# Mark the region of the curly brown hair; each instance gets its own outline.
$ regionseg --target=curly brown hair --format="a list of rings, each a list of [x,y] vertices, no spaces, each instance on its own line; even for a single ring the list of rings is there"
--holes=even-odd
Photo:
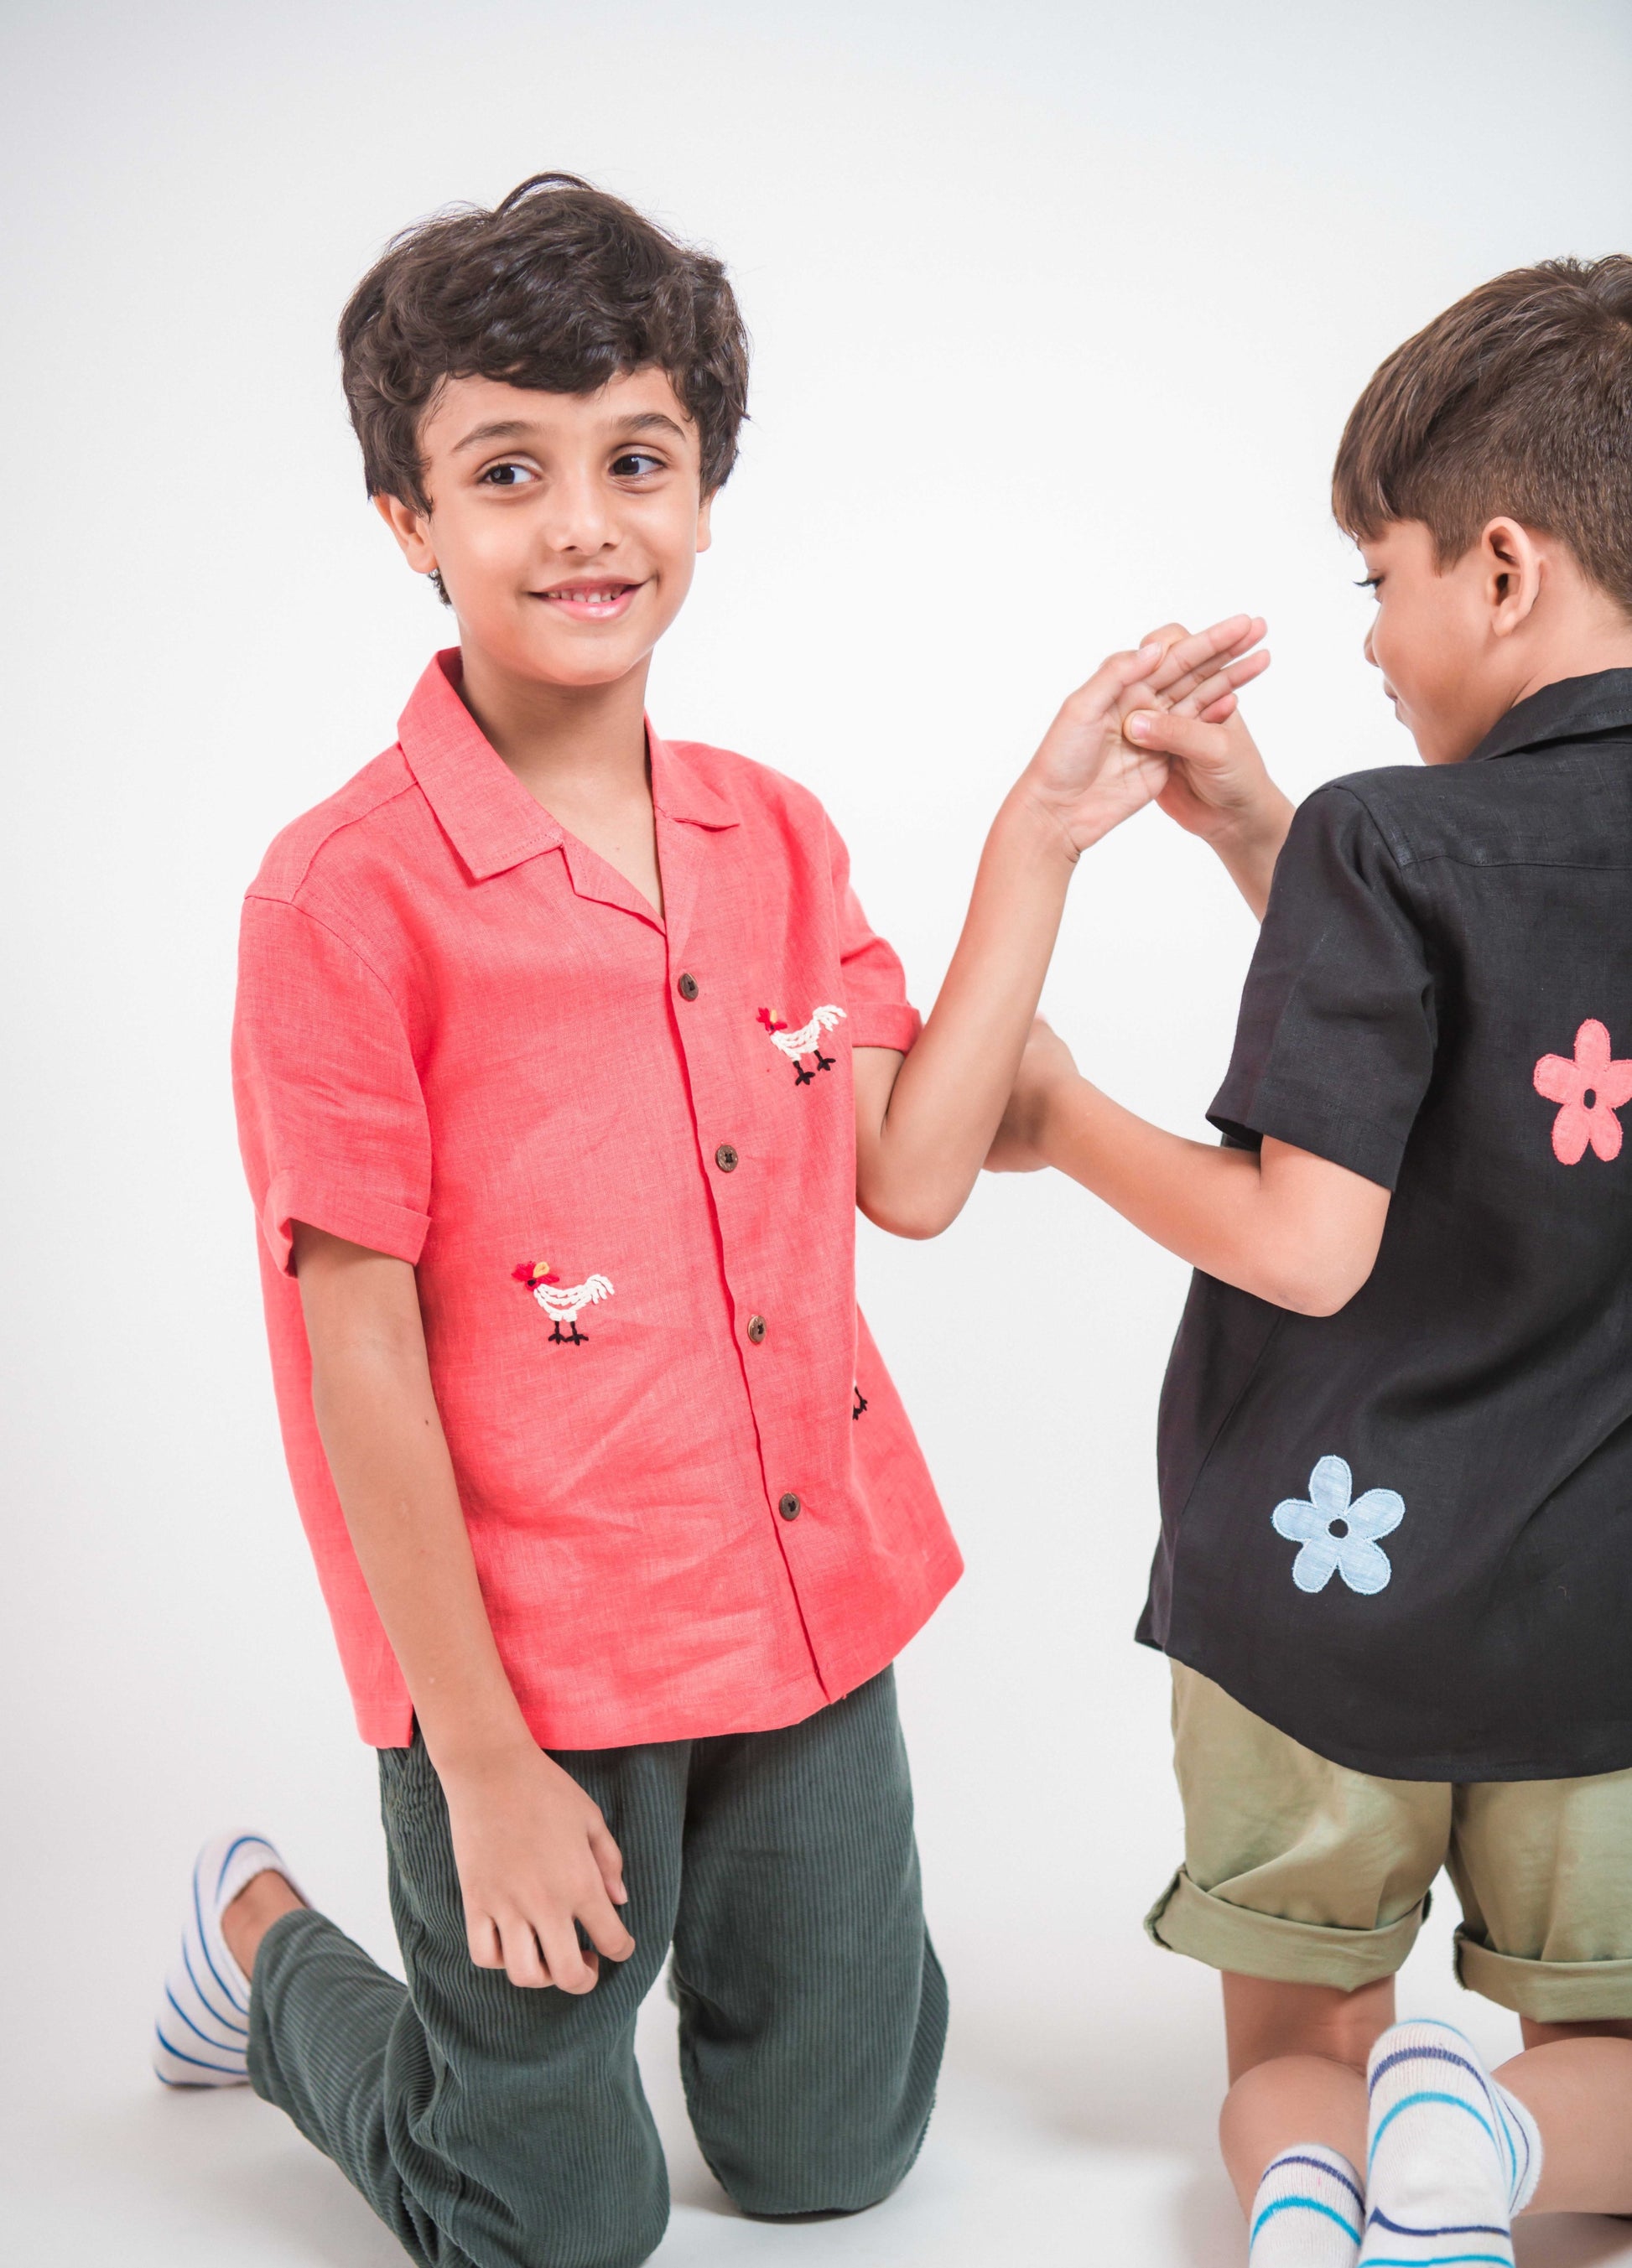
[[[447,379],[475,375],[550,393],[592,394],[614,377],[654,365],[664,372],[700,434],[702,491],[716,491],[732,471],[746,404],[750,342],[724,266],[711,255],[683,245],[624,202],[568,173],[545,173],[519,184],[492,210],[458,206],[400,232],[352,293],[338,326],[343,388],[362,452],[368,495],[388,494],[429,512],[419,436],[425,416]]]
[[[1466,554],[1489,518],[1502,513],[1567,541],[1586,575],[1632,613],[1632,257],[1617,254],[1590,261],[1562,257],[1503,274],[1470,292],[1397,350],[1378,368],[1348,416],[1333,472],[1333,509],[1341,526],[1356,537],[1377,536],[1392,521],[1414,519],[1429,527],[1442,569]]]

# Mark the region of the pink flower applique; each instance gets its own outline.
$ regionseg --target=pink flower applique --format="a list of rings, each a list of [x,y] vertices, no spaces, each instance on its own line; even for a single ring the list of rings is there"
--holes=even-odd
[[[1539,1094],[1561,1105],[1552,1129],[1552,1145],[1555,1157],[1567,1166],[1580,1161],[1589,1144],[1599,1159],[1607,1163],[1616,1158],[1622,1145],[1622,1128],[1615,1112],[1632,1099],[1632,1059],[1613,1059],[1609,1033],[1603,1023],[1591,1018],[1582,1022],[1576,1035],[1574,1059],[1547,1054],[1534,1067],[1533,1084]]]

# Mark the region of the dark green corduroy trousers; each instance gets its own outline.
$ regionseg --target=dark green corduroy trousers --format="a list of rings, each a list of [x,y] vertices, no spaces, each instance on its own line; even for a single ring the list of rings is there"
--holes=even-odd
[[[521,1987],[470,1962],[443,1794],[421,1742],[380,1756],[393,1912],[409,1982],[405,1990],[321,1915],[292,1913],[267,1932],[255,1962],[250,2011],[252,2082],[340,2167],[425,2268],[631,2268],[657,2247],[668,2216],[667,2171],[633,2056],[636,2014],[673,1945],[683,2080],[693,2125],[707,2163],[742,2210],[772,2216],[867,2207],[897,2185],[919,2149],[930,2111],[946,2027],[945,1984],[923,1923],[910,1785],[890,1671],[801,1724],[778,1731],[558,1756],[600,1806],[623,1852],[635,1953],[582,1997]]]

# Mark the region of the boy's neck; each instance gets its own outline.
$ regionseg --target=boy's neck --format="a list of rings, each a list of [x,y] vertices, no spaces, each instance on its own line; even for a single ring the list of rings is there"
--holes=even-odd
[[[617,795],[648,792],[644,702],[650,657],[624,677],[608,684],[569,686],[519,678],[468,643],[462,647],[461,696],[491,745],[535,799],[550,809],[587,791]]]
[[[1508,703],[1509,709],[1552,684],[1613,669],[1632,669],[1632,622],[1616,610],[1612,617],[1607,612],[1558,625],[1533,653],[1526,656]]]

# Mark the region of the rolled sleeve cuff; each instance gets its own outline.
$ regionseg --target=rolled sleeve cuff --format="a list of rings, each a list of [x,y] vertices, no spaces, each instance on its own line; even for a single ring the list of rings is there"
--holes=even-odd
[[[280,1271],[291,1272],[293,1223],[299,1221],[374,1251],[417,1264],[430,1226],[429,1216],[360,1190],[345,1190],[287,1173],[274,1179],[260,1212],[262,1233]]]
[[[1632,2019],[1632,1958],[1564,1962],[1510,1955],[1498,1952],[1471,1934],[1464,1925],[1455,1934],[1455,1965],[1458,1982],[1465,1987],[1535,2023],[1568,2023]]]
[[[1210,1123],[1230,1139],[1256,1150],[1266,1136],[1326,1159],[1392,1192],[1398,1178],[1405,1143],[1393,1130],[1349,1108],[1335,1106],[1330,1099],[1278,1081],[1259,1083],[1248,1096],[1237,1096],[1226,1086],[1207,1114]]]
[[[1286,1983],[1318,1984],[1349,1992],[1393,1975],[1406,1960],[1429,1906],[1428,1897],[1395,1922],[1370,1930],[1298,1922],[1240,1907],[1200,1888],[1182,1868],[1146,1918],[1145,1930],[1156,1943],[1221,1970]]]
[[[852,1048],[870,1047],[894,1049],[905,1053],[911,1050],[921,1030],[921,1019],[918,1012],[906,1003],[861,1003],[847,1010]]]

